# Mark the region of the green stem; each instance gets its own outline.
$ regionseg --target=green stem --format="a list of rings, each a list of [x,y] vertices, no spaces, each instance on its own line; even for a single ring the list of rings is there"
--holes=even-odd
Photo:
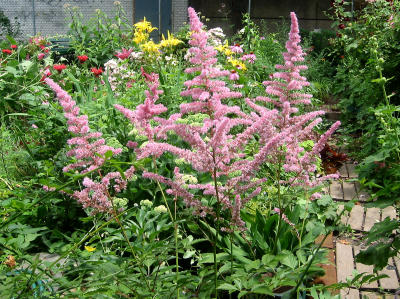
[[[174,225],[175,235],[175,247],[176,271],[176,278],[177,294],[177,298],[179,299],[180,292],[179,287],[179,267],[178,248],[178,226],[176,221],[176,217],[177,205],[176,206],[177,199],[175,199],[174,210],[175,221]]]
[[[312,256],[306,268],[302,274],[302,275],[299,280],[294,290],[293,289],[293,293],[295,293],[304,279],[304,278],[312,264],[313,261],[315,257],[319,251],[329,234],[329,232],[327,232],[324,237],[323,239],[319,244],[315,252]]]
[[[139,270],[144,280],[149,291],[149,292],[153,292],[152,291],[149,281],[146,278],[146,276],[142,268],[142,264],[139,258],[136,254],[123,226],[121,222],[120,221],[119,216],[116,210],[113,199],[110,195],[107,189],[107,193],[110,200],[112,204],[113,212],[113,216],[116,221],[120,227],[123,234],[124,238],[128,244],[129,247],[134,258],[135,258],[139,265]]]
[[[156,181],[157,184],[160,191],[162,195],[162,197],[167,208],[170,218],[174,225],[175,246],[175,250],[176,274],[176,280],[177,294],[177,298],[179,299],[179,292],[180,294],[179,285],[179,266],[178,245],[178,228],[176,212],[177,212],[177,198],[175,198],[174,205],[174,217],[172,214],[171,209],[170,209],[164,192],[159,181]],[[154,155],[152,158],[156,174],[158,174],[158,170],[156,162]]]
[[[308,194],[306,190],[305,191],[305,195],[306,205],[305,212],[306,214],[304,218],[303,217],[302,225],[299,237],[299,244],[301,250],[302,247],[302,238],[304,230],[306,217],[308,210]]]
[[[233,231],[230,235],[230,247],[231,263],[231,275],[233,275]],[[229,298],[232,298],[232,296],[230,292],[229,294]]]
[[[215,285],[215,298],[218,298],[218,293],[217,289],[218,285],[218,273],[217,252],[217,246],[219,234],[220,226],[220,203],[218,187],[217,180],[216,168],[214,165],[213,175],[216,194],[217,203],[216,206],[216,230],[214,246],[214,265]],[[213,150],[213,162],[215,166],[216,164],[215,152]]]
[[[273,253],[277,249],[277,245],[279,234],[281,222],[281,213],[283,213],[282,209],[281,200],[281,190],[280,186],[281,168],[281,156],[279,156],[278,167],[277,171],[276,178],[278,185],[278,207],[280,211],[280,213],[278,219],[277,229],[275,237]]]

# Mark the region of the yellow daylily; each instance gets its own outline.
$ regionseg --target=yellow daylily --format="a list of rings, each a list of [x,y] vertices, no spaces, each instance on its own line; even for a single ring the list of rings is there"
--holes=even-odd
[[[139,31],[143,31],[141,32],[148,31],[146,32],[150,33],[155,30],[157,30],[157,28],[156,27],[152,27],[151,22],[146,21],[146,18],[144,17],[143,21],[139,22],[135,24],[134,23],[134,27]]]
[[[135,30],[134,35],[133,41],[137,44],[139,45],[140,44],[147,41],[149,36],[148,34],[141,31],[136,31]]]
[[[225,54],[227,56],[231,56],[233,53],[230,49],[228,42],[229,41],[225,41],[224,45],[220,45],[214,48],[218,51]]]
[[[241,61],[237,59],[234,59],[230,57],[229,56],[228,60],[232,65],[233,66],[244,71],[247,70],[246,65]]]
[[[168,31],[167,33],[168,38],[166,40],[163,34],[162,35],[162,40],[160,42],[160,46],[163,47],[172,47],[176,46],[181,43],[183,43],[182,41],[176,38]]]
[[[140,45],[141,49],[145,52],[149,53],[150,54],[159,54],[159,51],[160,45],[156,44],[152,41],[151,40],[147,42]]]
[[[89,246],[84,246],[84,247],[88,252],[92,252],[96,250],[96,248]]]

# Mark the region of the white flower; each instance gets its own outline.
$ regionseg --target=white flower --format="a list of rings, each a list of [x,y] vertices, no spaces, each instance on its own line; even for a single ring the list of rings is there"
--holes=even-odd
[[[147,200],[141,200],[140,203],[141,206],[152,207],[153,203],[149,200],[145,199]]]
[[[160,205],[156,207],[155,206],[154,211],[159,214],[163,213],[167,213],[168,210],[167,209],[164,205]]]

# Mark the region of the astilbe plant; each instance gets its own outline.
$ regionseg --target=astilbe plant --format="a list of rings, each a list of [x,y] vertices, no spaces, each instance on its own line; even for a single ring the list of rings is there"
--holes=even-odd
[[[84,178],[82,183],[84,187],[81,191],[75,191],[72,196],[86,208],[92,208],[93,213],[100,212],[113,212],[113,207],[110,189],[110,184],[115,194],[118,193],[127,187],[127,180],[132,177],[135,169],[131,166],[124,174],[123,178],[119,172],[110,172],[104,175],[101,172],[101,168],[106,161],[106,157],[108,152],[115,156],[122,152],[121,148],[116,149],[105,144],[105,140],[101,137],[103,133],[97,132],[91,132],[90,129],[87,115],[80,115],[80,110],[75,101],[72,100],[71,96],[50,78],[43,80],[53,89],[60,104],[63,108],[65,118],[66,116],[69,131],[76,136],[68,140],[68,144],[72,147],[67,153],[67,156],[72,157],[76,160],[62,169],[65,173],[73,170],[77,171],[81,174],[88,174]],[[98,181],[94,181],[89,173],[96,172],[101,179]]]
[[[203,217],[210,215],[216,221],[218,229],[221,213],[227,214],[230,224],[222,229],[244,229],[244,223],[240,218],[240,211],[244,204],[261,192],[261,184],[267,179],[256,177],[261,166],[265,162],[281,163],[285,170],[296,173],[290,181],[278,183],[294,184],[312,187],[323,179],[313,180],[316,169],[314,162],[323,145],[340,123],[337,123],[317,142],[311,152],[306,152],[299,144],[308,139],[312,130],[321,120],[318,116],[324,113],[320,111],[297,115],[298,109],[293,105],[310,103],[310,95],[300,92],[303,87],[309,84],[299,73],[307,67],[297,64],[303,60],[304,55],[299,44],[300,40],[296,15],[292,13],[292,25],[287,48],[288,52],[284,54],[285,64],[277,67],[283,71],[273,74],[273,81],[264,82],[267,86],[267,93],[274,95],[275,99],[261,97],[244,100],[254,112],[246,113],[237,106],[224,105],[224,100],[243,97],[242,93],[230,91],[225,81],[229,76],[229,71],[220,69],[217,65],[216,51],[208,42],[208,36],[194,9],[189,8],[191,36],[189,54],[189,60],[192,66],[186,69],[186,73],[194,74],[194,78],[185,82],[185,88],[180,94],[193,100],[180,105],[180,113],[171,115],[168,119],[157,116],[167,110],[163,105],[155,103],[161,93],[158,89],[159,82],[157,74],[145,75],[150,88],[145,103],[133,111],[127,109],[119,105],[114,106],[119,110],[140,130],[147,136],[148,141],[136,150],[137,158],[159,157],[166,152],[174,154],[191,166],[190,175],[194,172],[201,175],[208,174],[210,181],[197,183],[197,178],[189,180],[187,175],[182,174],[180,168],[175,167],[173,178],[164,177],[156,173],[144,171],[142,176],[169,185],[167,192],[175,198],[181,197],[188,207],[192,208],[195,215]],[[182,122],[185,116],[195,114],[207,115],[201,125]],[[182,139],[189,147],[183,148],[171,143],[167,135],[171,131]],[[259,151],[253,156],[246,155],[245,148],[248,143],[258,141]],[[272,102],[276,107],[272,109],[267,108],[265,104],[260,105],[256,102]]]

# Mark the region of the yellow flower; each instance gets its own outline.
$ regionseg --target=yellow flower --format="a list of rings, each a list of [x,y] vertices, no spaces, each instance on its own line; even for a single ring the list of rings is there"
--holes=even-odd
[[[229,56],[233,54],[233,52],[228,48],[224,50],[224,54],[227,56]]]
[[[160,46],[163,47],[172,47],[176,46],[181,43],[183,43],[182,41],[176,38],[168,31],[168,37],[166,40],[163,34],[162,35],[162,40],[160,42]]]
[[[146,19],[144,16],[144,20],[135,24],[134,23],[134,27],[138,30],[143,32],[144,31],[148,31],[146,32],[150,33],[155,30],[157,30],[157,28],[156,27],[152,27],[151,22],[146,21]]]
[[[231,56],[233,53],[230,49],[228,42],[229,41],[225,41],[224,45],[220,45],[214,48],[221,53],[223,53],[227,56]]]
[[[150,41],[147,42],[140,45],[141,49],[145,52],[149,53],[150,54],[159,54],[159,50],[158,52],[160,46],[159,45],[154,43],[154,42],[150,40]]]
[[[88,252],[92,252],[96,250],[96,248],[89,246],[84,246],[84,247]]]
[[[137,44],[139,45],[140,44],[148,40],[148,34],[141,31],[136,31],[135,30],[134,35],[133,41]]]
[[[224,51],[224,47],[222,44],[216,47],[214,48],[219,52],[223,52]]]
[[[229,58],[228,59],[228,63],[229,61],[232,65],[233,66],[244,71],[247,70],[246,65],[241,61],[237,59]]]

